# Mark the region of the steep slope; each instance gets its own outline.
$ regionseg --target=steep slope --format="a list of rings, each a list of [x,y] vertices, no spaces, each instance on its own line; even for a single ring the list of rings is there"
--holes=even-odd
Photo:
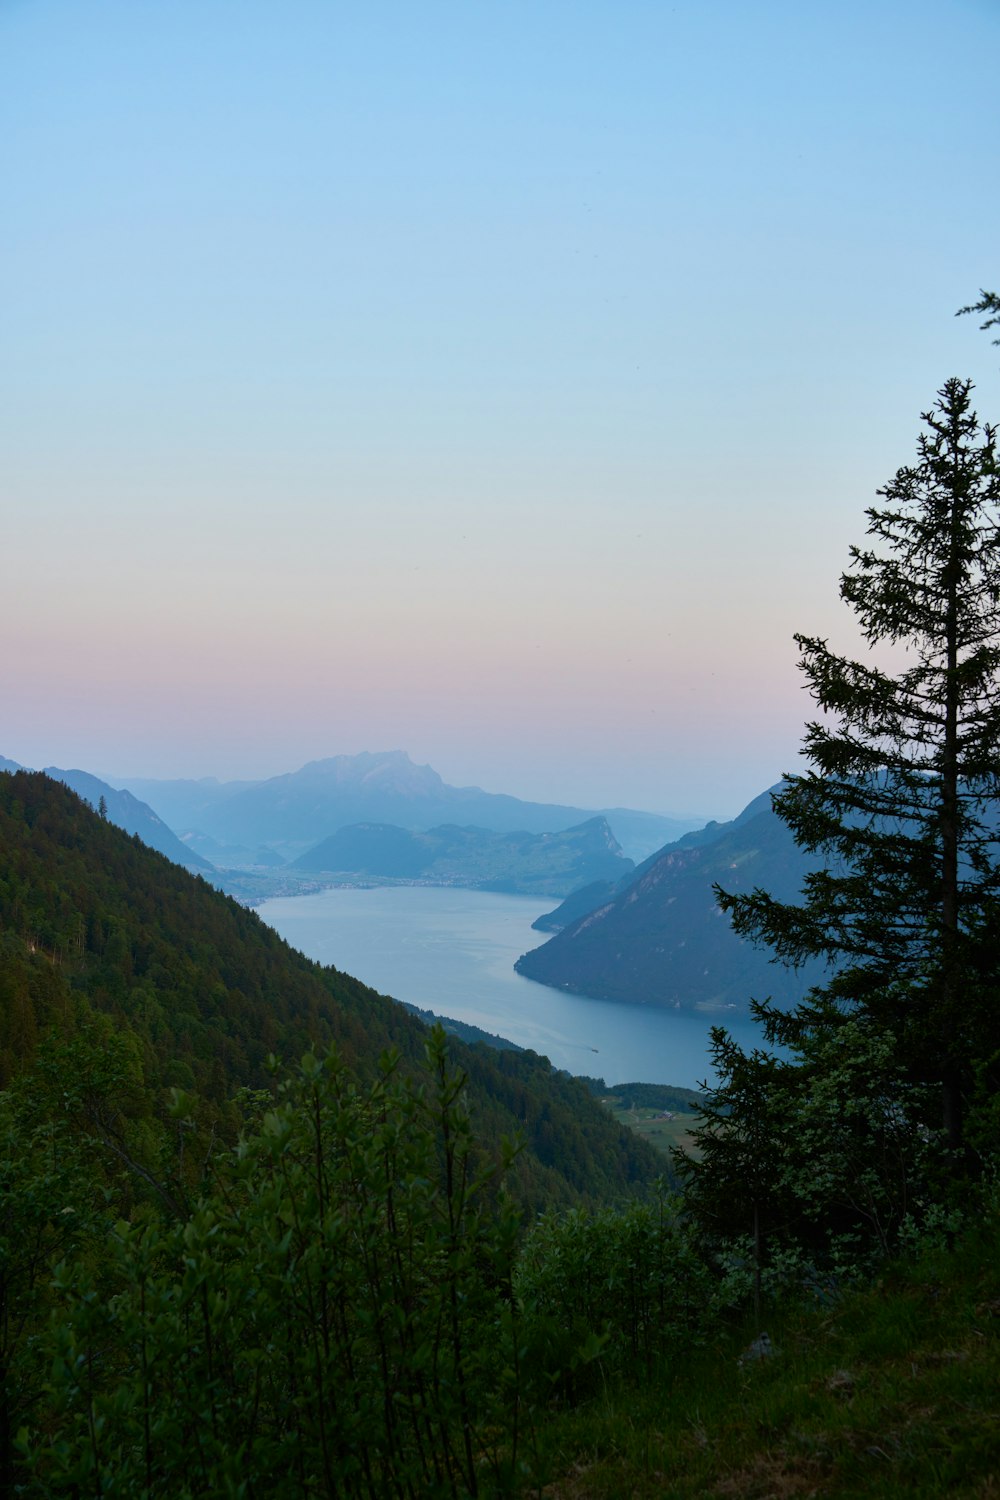
[[[630,883],[630,876],[620,880],[597,880],[574,890],[552,911],[542,915],[532,923],[533,930],[554,933],[562,930],[599,907],[603,907],[613,900],[618,893]]]
[[[539,917],[532,925],[533,929],[546,932],[559,932],[593,911],[614,901],[617,896],[642,879],[650,868],[664,855],[673,850],[703,847],[742,827],[758,815],[770,811],[772,794],[779,788],[780,782],[751,801],[734,820],[723,823],[712,821],[698,829],[689,831],[675,842],[655,851],[632,871],[615,880],[598,880],[588,887],[575,890],[554,910]]]
[[[171,1085],[193,1091],[213,1108],[224,1131],[238,1089],[270,1087],[269,1053],[294,1061],[306,1051],[336,1042],[359,1078],[373,1078],[383,1051],[395,1047],[406,1061],[421,1058],[426,1030],[405,1008],[334,969],[322,969],[291,949],[256,916],[99,817],[70,790],[38,773],[0,774],[0,1088],[28,1065],[46,1035],[71,1039],[96,1018],[108,1018],[134,1053],[137,1092],[162,1116]],[[456,1043],[453,1048],[472,1079],[471,1106],[482,1137],[493,1142],[522,1128],[529,1143],[513,1174],[522,1200],[534,1208],[584,1196],[602,1200],[656,1174],[656,1158],[607,1119],[581,1083],[557,1074],[533,1052],[498,1054]]]
[[[153,809],[127,791],[118,790],[91,774],[78,769],[66,770],[52,766],[44,768],[44,774],[68,786],[96,810],[104,799],[108,820],[128,833],[137,835],[143,843],[194,873],[207,873],[215,869],[211,863],[181,841]]]
[[[582,915],[567,904],[568,921],[547,944],[523,956],[515,966],[520,973],[539,982],[594,997],[667,1007],[721,1010],[730,1007],[745,1009],[750,997],[790,1003],[825,971],[816,963],[794,973],[770,962],[769,955],[735,936],[715,900],[713,883],[735,893],[761,886],[780,899],[796,899],[807,871],[816,863],[796,846],[789,831],[771,811],[770,793],[764,793],[730,824],[714,824],[679,841],[644,863],[601,902]],[[559,910],[545,920],[559,921]]]
[[[103,798],[107,819],[128,833],[138,835],[142,842],[194,873],[208,873],[214,869],[213,863],[185,845],[152,808],[127,791],[120,790],[90,773],[78,769],[66,770],[53,766],[45,767],[44,774],[68,786],[97,811]],[[12,773],[29,769],[0,755],[0,772]]]
[[[594,816],[594,811],[566,805],[534,803],[472,787],[450,787],[429,765],[417,766],[403,751],[337,756],[309,763],[296,772],[247,785],[206,782],[162,783],[125,780],[121,782],[161,807],[177,833],[198,830],[224,845],[269,846],[291,859],[346,826],[362,823],[385,824],[423,831],[442,824],[472,825],[498,832],[554,832],[574,826]],[[605,814],[626,852],[642,856],[692,825],[656,814],[614,809]]]
[[[298,859],[292,867],[303,871],[348,873],[388,879],[415,879],[487,890],[533,894],[559,894],[602,878],[626,877],[633,863],[625,858],[606,820],[599,817],[560,833],[498,833],[478,828],[447,825],[418,833],[390,825],[362,824],[344,828]]]

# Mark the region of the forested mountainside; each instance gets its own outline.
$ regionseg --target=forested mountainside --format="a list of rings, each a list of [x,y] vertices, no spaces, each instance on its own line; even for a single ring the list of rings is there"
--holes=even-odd
[[[562,906],[534,925],[556,931],[548,942],[520,958],[517,971],[536,981],[594,997],[668,1007],[745,1010],[750,997],[772,997],[778,1004],[794,1001],[825,970],[816,963],[794,972],[771,962],[769,953],[736,936],[716,900],[713,884],[738,894],[762,886],[784,900],[798,897],[805,875],[818,861],[802,851],[771,808],[770,792],[757,797],[732,823],[708,825],[660,851],[615,886],[574,893]]]
[[[192,871],[209,873],[213,867],[210,861],[183,843],[152,807],[126,790],[120,790],[86,771],[49,766],[44,768],[44,774],[68,786],[96,810],[103,804],[107,819],[130,834],[138,834],[145,844]],[[0,771],[13,772],[28,769],[0,755]]]
[[[44,774],[65,784],[97,810],[103,802],[107,819],[129,834],[137,834],[142,842],[192,872],[210,874],[213,869],[212,863],[184,844],[151,807],[125,790],[119,790],[87,772],[76,769],[65,770],[57,767],[44,767]]]
[[[558,833],[497,833],[487,829],[447,825],[420,832],[383,824],[359,824],[342,829],[295,861],[293,868],[309,872],[334,872],[382,878],[415,879],[493,891],[548,895],[564,893],[602,878],[621,879],[633,869],[633,862],[625,857],[605,818],[599,817]]]
[[[304,1053],[336,1043],[346,1065],[363,1082],[377,1077],[382,1052],[396,1048],[407,1066],[421,1063],[428,1030],[401,1006],[333,968],[321,968],[293,950],[252,913],[99,817],[72,792],[42,774],[0,773],[0,1088],[40,1056],[82,1047],[93,1062],[112,1041],[129,1078],[119,1106],[151,1135],[166,1118],[172,1087],[191,1092],[212,1129],[232,1137],[240,1126],[240,1090],[270,1089],[269,1054],[294,1064]],[[479,1137],[495,1144],[502,1135],[524,1130],[528,1146],[512,1169],[511,1187],[529,1207],[610,1198],[655,1176],[663,1162],[609,1120],[581,1083],[556,1073],[533,1052],[498,1053],[453,1042],[454,1054],[470,1077],[470,1104]]]
[[[666,854],[710,844],[738,829],[762,813],[770,811],[772,796],[781,787],[779,783],[752,800],[735,819],[722,823],[713,820],[702,827],[690,830],[676,840],[653,852],[633,869],[616,880],[595,880],[591,885],[575,890],[554,910],[539,917],[531,926],[538,931],[557,932],[567,928],[579,918],[607,905],[642,878]]]

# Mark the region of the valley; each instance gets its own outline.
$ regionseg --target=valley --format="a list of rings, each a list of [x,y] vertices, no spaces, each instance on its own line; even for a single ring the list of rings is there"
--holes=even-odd
[[[444,1016],[454,1017],[532,1049],[573,1074],[603,1074],[609,1082],[637,1080],[696,1088],[709,1072],[708,1033],[710,1025],[721,1020],[748,1046],[758,1037],[746,1007],[710,1013],[607,1001],[536,983],[514,971],[517,959],[533,941],[532,923],[544,905],[535,898],[449,888],[388,886],[363,889],[330,889],[304,896],[264,901],[256,913],[294,947],[321,964],[334,963],[381,991]]]
[[[524,803],[507,796],[447,786],[429,766],[417,767],[404,752],[331,757],[262,783],[132,781],[130,786],[160,800],[175,823],[169,827],[159,809],[85,771],[54,772],[95,806],[103,799],[108,818],[250,907],[314,896],[325,890],[438,888],[554,898],[556,907],[535,913],[531,926],[551,937],[541,945],[528,938],[510,960],[519,974],[558,993],[630,1007],[627,1029],[636,1034],[638,1008],[698,1013],[705,1020],[746,1018],[749,996],[790,1004],[822,971],[815,964],[795,975],[737,937],[722,918],[712,889],[716,881],[737,892],[760,884],[793,899],[812,866],[771,810],[771,791],[760,794],[732,821],[685,828],[681,820],[621,809],[566,824],[580,809]],[[493,818],[489,826],[434,822],[443,807]],[[616,824],[637,854],[655,833],[671,835],[636,865],[614,833]],[[391,814],[402,821],[352,821],[360,814]],[[425,992],[404,997],[433,1006],[434,996]],[[199,849],[235,863],[214,866]],[[556,1053],[564,1047],[557,1025],[551,1041]],[[543,1009],[555,1015],[554,997]],[[502,1029],[502,1016],[486,1017]]]

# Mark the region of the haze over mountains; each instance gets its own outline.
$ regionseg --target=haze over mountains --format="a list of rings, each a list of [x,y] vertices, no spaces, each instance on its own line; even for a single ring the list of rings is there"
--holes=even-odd
[[[751,996],[791,1002],[822,974],[820,965],[795,973],[771,962],[769,954],[736,937],[714,898],[713,883],[735,892],[762,886],[780,898],[795,899],[812,864],[771,809],[771,792],[760,794],[732,822],[693,828],[679,819],[618,809],[599,817],[569,806],[528,803],[513,797],[449,785],[429,766],[416,766],[403,751],[331,757],[261,782],[131,780],[122,791],[85,771],[47,769],[96,808],[104,797],[108,819],[177,862],[251,901],[343,880],[427,882],[490,890],[566,896],[561,905],[534,925],[555,936],[518,960],[517,971],[538,983],[601,999],[710,1012],[746,1008]],[[616,836],[624,828],[634,850],[655,840],[655,850],[636,868]],[[15,770],[16,763],[0,758],[0,769]]]
[[[393,825],[406,829],[425,830],[445,824],[476,827],[500,833],[548,833],[574,827],[599,814],[605,816],[627,856],[640,859],[699,824],[697,819],[683,819],[629,809],[585,809],[567,805],[535,803],[473,787],[451,787],[429,765],[417,766],[403,750],[338,756],[308,763],[300,770],[256,783],[118,778],[119,783],[152,805],[177,833],[207,835],[220,850],[269,848],[290,862],[342,827],[360,823]]]
[[[545,985],[600,999],[710,1012],[746,1008],[751,996],[789,1003],[823,975],[821,964],[790,972],[734,933],[714,898],[714,882],[733,892],[765,887],[781,899],[796,899],[807,871],[818,862],[803,853],[772,810],[770,791],[754,799],[734,821],[685,830],[682,820],[614,809],[608,818],[447,784],[429,766],[416,766],[404,752],[333,757],[260,783],[134,780],[122,791],[85,771],[48,768],[47,774],[62,781],[96,808],[103,796],[109,820],[176,862],[251,901],[343,879],[421,882],[566,897],[560,906],[534,924],[555,936],[519,959],[520,974]],[[635,868],[614,835],[619,827],[631,828],[634,842],[661,836],[654,852]],[[17,770],[16,763],[0,758],[0,769]]]
[[[309,872],[339,872],[387,879],[422,880],[477,889],[528,894],[562,894],[595,881],[624,879],[634,866],[624,855],[605,817],[595,817],[574,828],[553,833],[499,833],[481,828],[446,825],[423,832],[382,824],[357,824],[342,829],[295,861],[293,868]]]

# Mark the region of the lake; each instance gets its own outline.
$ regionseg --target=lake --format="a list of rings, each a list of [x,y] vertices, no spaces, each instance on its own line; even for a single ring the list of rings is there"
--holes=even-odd
[[[546,935],[531,931],[531,922],[558,902],[454,888],[397,886],[366,889],[331,889],[308,895],[267,900],[257,908],[259,915],[293,946],[323,965],[334,965],[381,992],[480,1027],[547,1055],[554,1064],[575,1074],[602,1075],[609,1084],[631,1081],[661,1082],[694,1087],[708,1075],[708,1027],[721,1020],[745,1047],[760,1043],[760,1032],[748,1016],[729,1013],[711,1016],[596,1000],[540,985],[513,972],[513,963],[522,953],[542,943]]]

